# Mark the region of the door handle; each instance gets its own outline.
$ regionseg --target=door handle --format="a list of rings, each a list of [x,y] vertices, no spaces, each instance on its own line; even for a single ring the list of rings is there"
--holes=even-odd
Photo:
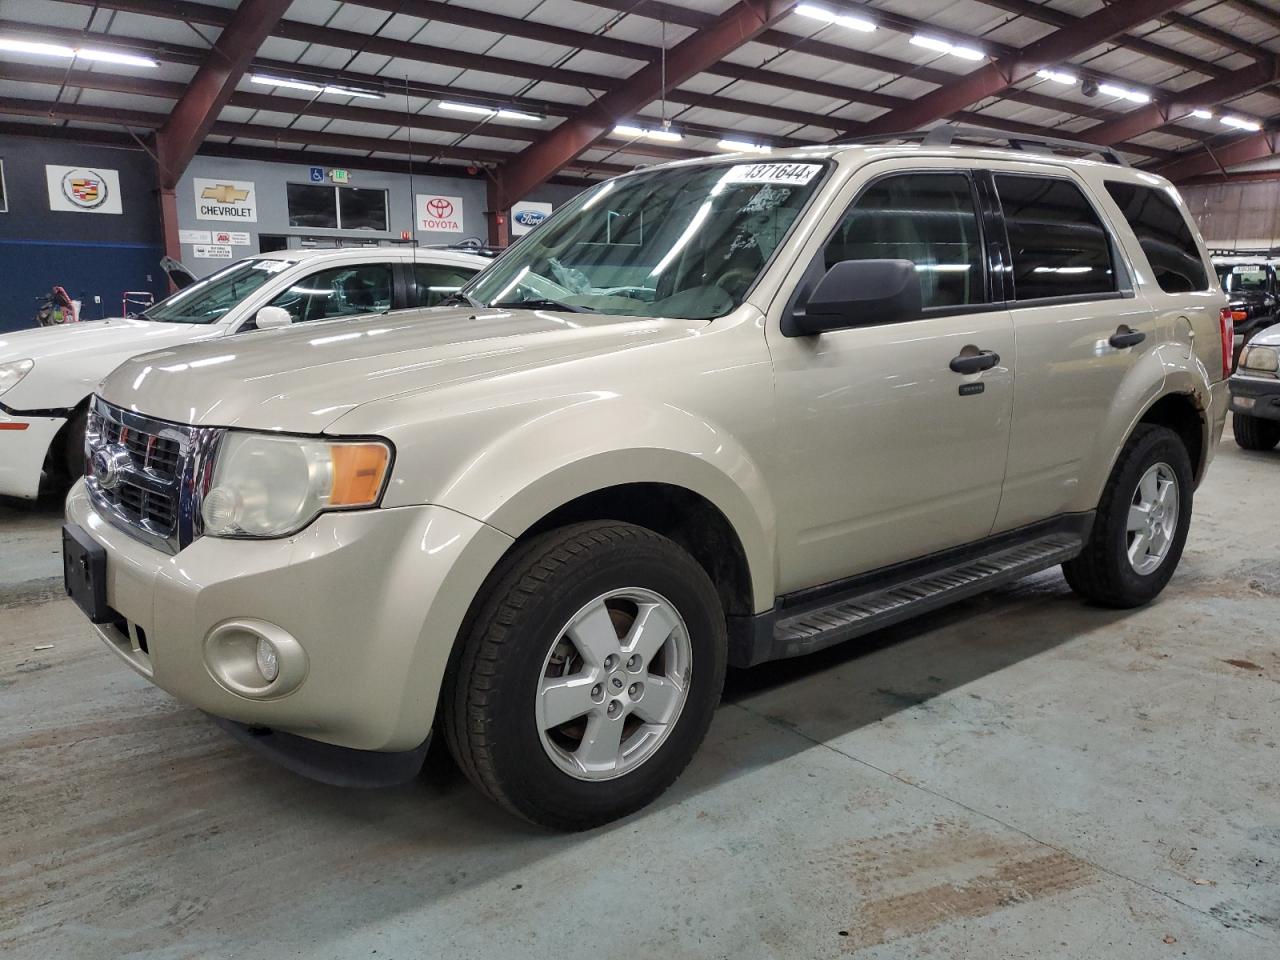
[[[1134,331],[1125,325],[1121,325],[1108,341],[1111,346],[1118,349],[1122,349],[1137,345],[1146,339],[1146,333],[1139,331]]]
[[[962,353],[951,360],[949,366],[952,371],[962,374],[972,374],[987,370],[999,364],[1000,358],[998,354],[989,350],[982,350],[976,353],[968,354]]]

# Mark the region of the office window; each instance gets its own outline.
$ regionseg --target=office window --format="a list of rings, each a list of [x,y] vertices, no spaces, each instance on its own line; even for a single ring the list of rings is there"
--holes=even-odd
[[[995,179],[1005,218],[1013,265],[1016,301],[1025,301],[1046,298],[1094,295],[1117,291],[1117,286],[1109,238],[1096,212],[1082,192],[1074,183],[1063,179],[1032,176],[999,174]]]
[[[380,189],[350,188],[337,188],[339,203],[339,218],[340,228],[346,230],[363,230],[387,231],[387,191]]]
[[[1147,258],[1159,286],[1167,293],[1180,293],[1208,289],[1209,279],[1192,232],[1183,214],[1165,191],[1126,182],[1106,181],[1106,188],[1135,234]]]
[[[921,285],[922,303],[927,309],[985,302],[979,227],[969,180],[964,175],[949,173],[913,173],[888,177],[875,183],[854,203],[824,251],[827,267],[844,260],[905,259],[914,262]]]
[[[289,183],[287,187],[287,197],[290,226],[297,227],[323,228],[336,229],[339,225],[336,194],[334,187]]]

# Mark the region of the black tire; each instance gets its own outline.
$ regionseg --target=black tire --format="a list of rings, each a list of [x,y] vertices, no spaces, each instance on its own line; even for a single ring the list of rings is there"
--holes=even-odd
[[[570,525],[535,537],[513,551],[490,577],[459,634],[460,647],[442,690],[442,723],[450,751],[473,784],[505,809],[536,824],[560,830],[585,830],[627,815],[652,802],[677,779],[704,738],[722,692],[727,658],[726,622],[717,592],[705,570],[676,543],[648,529],[620,522],[604,521]],[[544,749],[534,714],[537,689],[548,653],[568,620],[594,599],[623,588],[644,588],[667,599],[685,621],[691,655],[687,698],[671,730],[648,758],[630,771],[608,780],[578,780],[559,768]]]
[[[1090,538],[1079,556],[1063,564],[1063,571],[1068,583],[1075,592],[1090,601],[1105,606],[1123,609],[1147,604],[1162,591],[1175,571],[1185,544],[1192,512],[1193,473],[1188,452],[1180,437],[1168,428],[1140,423],[1123,447],[1102,494]],[[1173,538],[1164,559],[1154,571],[1140,575],[1130,562],[1127,554],[1129,509],[1141,478],[1150,467],[1163,462],[1173,470],[1178,490],[1178,515]]]
[[[1236,442],[1243,449],[1255,451],[1273,450],[1280,441],[1280,421],[1265,419],[1233,411],[1232,427]]]
[[[87,410],[82,408],[73,415],[69,422],[64,436],[63,463],[68,479],[73,482],[81,478],[85,472],[85,437],[87,422]]]

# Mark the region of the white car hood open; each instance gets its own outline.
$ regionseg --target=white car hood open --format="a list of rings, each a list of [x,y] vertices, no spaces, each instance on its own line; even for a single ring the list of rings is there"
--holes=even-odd
[[[4,396],[4,403],[14,409],[49,409],[73,406],[95,389],[105,373],[126,359],[143,352],[223,335],[222,327],[154,322],[122,318],[112,318],[0,334],[0,363],[24,359],[36,361],[34,371]]]
[[[194,424],[318,434],[344,414],[365,403],[404,394],[439,389],[448,385],[697,334],[705,321],[658,320],[579,313],[436,308],[397,315],[309,324],[137,356],[122,365],[106,380],[102,393],[109,402],[162,419]]]

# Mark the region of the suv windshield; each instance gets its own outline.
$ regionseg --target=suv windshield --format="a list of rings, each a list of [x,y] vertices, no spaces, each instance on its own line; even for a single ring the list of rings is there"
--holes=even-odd
[[[1216,269],[1224,291],[1229,293],[1234,292],[1265,291],[1267,284],[1267,269],[1265,265],[1218,265]]]
[[[527,237],[464,289],[463,295],[484,306],[555,309],[678,319],[709,319],[726,314],[738,306],[815,191],[825,167],[821,162],[763,162],[676,167],[630,175],[606,182],[581,195]]]
[[[195,324],[209,324],[217,321],[274,276],[295,265],[297,261],[278,259],[247,259],[232,265],[178,292],[144,311],[139,318],[150,321]]]

